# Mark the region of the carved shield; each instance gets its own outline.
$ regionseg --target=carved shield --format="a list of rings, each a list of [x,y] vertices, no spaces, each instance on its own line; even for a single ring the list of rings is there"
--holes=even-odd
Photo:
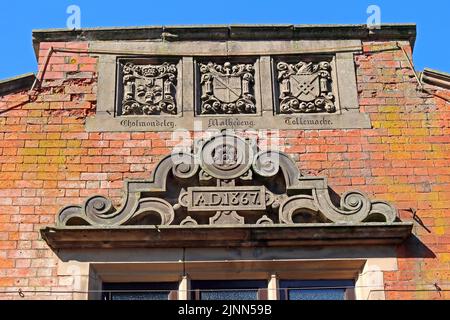
[[[164,87],[163,79],[136,79],[135,87],[136,89],[136,100],[141,103],[146,104],[156,104],[160,102],[163,98],[163,85]]]
[[[302,75],[291,75],[290,77],[292,94],[296,97],[301,101],[309,102],[315,100],[320,94],[320,80],[318,74],[313,74],[311,75],[307,74]]]
[[[240,77],[232,76],[214,76],[213,83],[214,92],[214,96],[221,101],[227,103],[235,102],[241,97],[242,93],[242,81]]]

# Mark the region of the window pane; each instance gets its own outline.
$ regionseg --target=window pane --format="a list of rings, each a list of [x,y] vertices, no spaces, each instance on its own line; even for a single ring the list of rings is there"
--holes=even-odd
[[[257,300],[257,295],[258,291],[257,290],[253,290],[251,291],[201,291],[200,294],[200,299],[203,300]]]
[[[259,289],[267,289],[267,281],[239,280],[219,280],[217,281],[192,281],[191,288],[194,291],[191,299],[210,300],[258,300],[258,295]]]
[[[283,300],[346,300],[346,291],[354,288],[354,280],[325,280],[305,281],[283,280],[279,282],[280,290],[280,299]]]
[[[288,289],[288,300],[344,300],[345,294],[345,289],[326,289],[302,290]]]
[[[167,283],[166,282],[162,283],[107,283],[103,285],[103,299],[106,300],[168,300],[170,295],[171,291],[178,290],[178,283],[174,282]]]
[[[168,300],[168,298],[170,291],[166,291],[168,292],[160,292],[142,293],[138,293],[128,292],[124,293],[118,292],[111,292],[111,299],[109,300]]]

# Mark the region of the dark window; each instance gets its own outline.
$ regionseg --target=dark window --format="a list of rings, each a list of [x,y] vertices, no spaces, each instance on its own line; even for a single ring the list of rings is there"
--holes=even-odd
[[[177,298],[178,283],[174,282],[166,282],[162,283],[108,283],[103,285],[103,292],[102,299],[105,300],[176,300]]]
[[[217,280],[213,281],[191,281],[191,300],[267,300],[267,288],[268,282],[264,280]],[[279,280],[280,300],[351,300],[355,299],[354,292],[354,280],[330,280],[308,281],[290,280]],[[163,283],[107,283],[103,285],[102,300],[177,300],[178,296],[178,282],[165,282]]]
[[[191,285],[192,293],[191,299],[195,300],[266,300],[267,285],[267,281],[227,280],[223,281],[192,281]]]
[[[330,280],[308,281],[283,280],[279,281],[280,295],[280,300],[354,300],[354,281]]]

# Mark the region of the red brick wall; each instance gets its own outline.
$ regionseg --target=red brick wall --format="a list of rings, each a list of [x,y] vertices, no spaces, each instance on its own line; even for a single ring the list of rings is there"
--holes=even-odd
[[[40,238],[39,228],[54,224],[58,210],[65,205],[82,203],[85,198],[93,194],[103,194],[119,202],[124,178],[148,178],[152,169],[162,156],[169,153],[174,142],[170,141],[171,133],[86,133],[84,127],[85,118],[95,112],[97,84],[95,58],[73,53],[56,53],[51,56],[42,88],[34,102],[26,103],[28,96],[24,92],[0,98],[0,111],[24,103],[0,115],[0,291],[35,290],[71,291],[67,279],[56,276],[57,259],[55,255]],[[391,47],[396,43],[364,43],[365,53],[355,56],[361,109],[370,114],[374,129],[364,130],[337,130],[281,131],[280,142],[286,146],[286,151],[294,157],[303,171],[310,174],[328,176],[330,185],[339,193],[354,189],[365,191],[370,197],[390,201],[397,207],[403,220],[411,220],[415,210],[425,227],[416,224],[414,232],[420,241],[410,240],[399,248],[399,272],[384,273],[388,299],[421,299],[425,298],[450,299],[449,292],[427,291],[436,283],[444,289],[449,288],[450,276],[450,106],[445,101],[417,91],[417,83],[402,50],[370,53],[381,46]],[[39,62],[42,68],[49,46],[87,49],[86,43],[42,43]],[[26,293],[26,298],[71,299],[71,294]],[[0,298],[20,298],[17,293],[9,295],[0,292]],[[450,96],[449,92],[440,91],[441,95]]]

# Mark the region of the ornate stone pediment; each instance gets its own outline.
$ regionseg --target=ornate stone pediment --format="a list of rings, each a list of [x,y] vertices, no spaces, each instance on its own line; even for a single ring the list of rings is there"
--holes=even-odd
[[[177,65],[166,62],[158,65],[154,64],[149,64],[145,65],[129,62],[122,66],[123,98],[121,106],[121,114],[126,116],[135,115],[151,115],[166,114],[173,115],[177,114],[176,92],[177,72]]]
[[[264,225],[285,226],[301,224],[357,224],[373,222],[394,223],[397,218],[397,211],[393,206],[383,201],[371,200],[360,191],[350,191],[339,197],[332,192],[325,177],[304,176],[290,158],[282,152],[260,150],[254,140],[225,133],[197,141],[190,152],[177,152],[162,159],[148,181],[126,181],[125,197],[121,208],[115,208],[110,200],[102,196],[92,196],[82,205],[69,206],[61,210],[58,217],[58,226],[80,226],[113,227],[130,225],[147,226],[154,225],[172,227],[186,226],[243,225]]]
[[[325,112],[332,113],[336,112],[335,98],[331,90],[331,66],[328,61],[314,62],[299,61],[298,63],[294,64],[283,62],[279,62],[277,65],[279,89],[280,93],[279,102],[280,113],[286,114],[299,113],[312,113]]]

